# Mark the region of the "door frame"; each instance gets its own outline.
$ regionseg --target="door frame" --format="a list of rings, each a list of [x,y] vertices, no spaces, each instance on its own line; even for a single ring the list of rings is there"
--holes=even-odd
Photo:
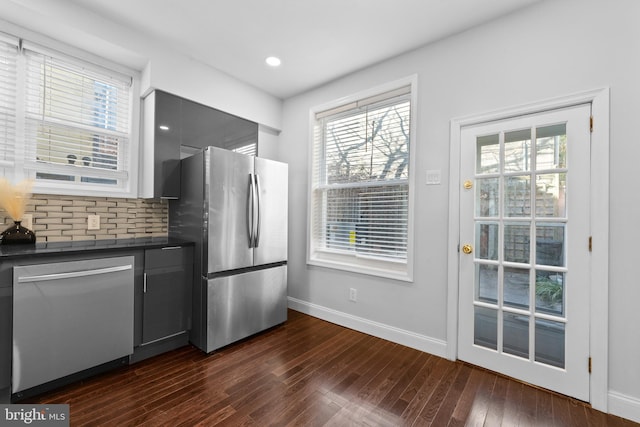
[[[498,120],[505,119],[588,103],[592,104],[592,114],[594,121],[591,137],[591,171],[590,196],[592,249],[591,253],[590,318],[589,346],[591,360],[590,393],[590,402],[593,408],[608,413],[608,315],[609,237],[609,88],[603,88],[483,113],[455,118],[450,121],[450,142],[448,260],[447,335],[447,359],[456,360],[458,352],[458,314],[460,211],[460,177],[461,131],[462,127]]]

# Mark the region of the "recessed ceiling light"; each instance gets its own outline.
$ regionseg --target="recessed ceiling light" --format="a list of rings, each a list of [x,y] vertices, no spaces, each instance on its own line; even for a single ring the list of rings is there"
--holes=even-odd
[[[169,126],[165,125],[161,125],[160,124],[159,129],[163,131],[168,131],[170,129]]]
[[[281,62],[280,58],[274,56],[270,56],[265,59],[265,61],[268,65],[273,67],[277,67],[281,65]]]

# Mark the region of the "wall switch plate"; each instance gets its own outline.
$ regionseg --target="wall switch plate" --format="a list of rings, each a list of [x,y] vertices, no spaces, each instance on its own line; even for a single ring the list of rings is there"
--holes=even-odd
[[[98,215],[88,215],[87,228],[89,230],[99,230],[100,228],[100,216]]]
[[[426,173],[426,184],[429,185],[437,185],[441,184],[441,170],[427,170]]]
[[[22,217],[21,221],[21,225],[26,228],[30,230],[33,230],[33,215],[31,214],[24,214]]]

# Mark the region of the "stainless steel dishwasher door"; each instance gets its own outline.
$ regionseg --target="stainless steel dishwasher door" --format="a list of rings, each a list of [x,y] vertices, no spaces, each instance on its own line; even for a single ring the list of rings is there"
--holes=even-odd
[[[12,389],[14,393],[126,356],[133,352],[134,272],[134,257],[127,256],[91,260],[22,266],[14,268],[13,316],[13,346]]]

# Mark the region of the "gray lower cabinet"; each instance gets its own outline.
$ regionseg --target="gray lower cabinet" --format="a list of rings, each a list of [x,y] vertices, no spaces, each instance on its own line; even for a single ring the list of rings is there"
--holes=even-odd
[[[10,403],[11,397],[11,370],[12,348],[12,281],[7,282],[0,280],[0,404],[6,404]]]
[[[162,248],[145,250],[145,255],[141,304],[141,341],[130,360],[136,362],[161,353],[188,344],[188,332],[191,326],[191,297],[193,266],[193,247],[172,246]]]
[[[191,302],[193,267],[193,245],[189,243],[175,242],[156,243],[143,240],[136,242],[125,240],[121,243],[112,241],[65,244],[40,245],[32,247],[32,253],[22,247],[14,256],[11,250],[0,246],[0,405],[14,402],[33,395],[104,371],[128,362],[132,363],[188,344],[188,337],[191,326]],[[16,393],[14,376],[14,314],[24,314],[24,308],[16,308],[14,274],[16,267],[22,268],[39,264],[55,265],[60,263],[79,264],[83,262],[100,262],[104,260],[124,256],[132,257],[133,263],[133,326],[129,317],[127,335],[133,330],[133,353],[104,364],[29,389],[24,392]],[[86,277],[80,281],[93,293],[100,283],[93,278]],[[113,328],[94,332],[100,337],[113,332]],[[86,304],[78,304],[78,308],[86,308]],[[40,320],[42,313],[34,313]],[[63,375],[67,372],[57,372]]]

